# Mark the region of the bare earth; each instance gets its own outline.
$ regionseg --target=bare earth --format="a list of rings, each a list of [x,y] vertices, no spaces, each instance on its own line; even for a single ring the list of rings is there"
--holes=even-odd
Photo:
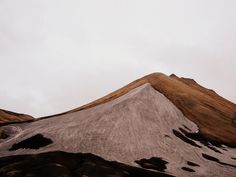
[[[210,148],[195,140],[189,140],[193,142],[186,142],[176,132],[180,132],[179,128],[192,133],[198,132],[198,126],[183,115],[183,114],[168,98],[148,84],[144,84],[126,93],[119,97],[83,110],[72,111],[68,113],[29,123],[16,124],[12,124],[3,128],[13,129],[11,136],[0,143],[0,157],[19,154],[34,154],[42,152],[54,151],[59,150],[69,152],[86,152],[98,155],[108,160],[113,160],[138,167],[136,160],[144,159],[148,159],[152,157],[160,157],[168,162],[166,172],[173,175],[186,177],[190,176],[213,177],[213,176],[232,177],[236,174],[236,161],[232,158],[235,158],[236,150],[225,146],[221,148],[214,146],[215,150]],[[29,138],[37,134],[41,134],[54,142],[38,149],[21,149],[9,151],[13,145]],[[187,161],[193,162],[199,165],[190,168],[196,172],[191,172],[181,169],[187,166]],[[216,158],[219,162],[207,159],[208,156]]]
[[[153,73],[135,81],[120,89],[101,98],[83,106],[72,110],[61,114],[65,114],[80,111],[86,109],[111,101],[146,83],[150,83],[153,88],[166,96],[176,107],[180,109],[185,116],[192,121],[199,127],[199,131],[207,137],[230,145],[236,147],[236,126],[232,124],[234,120],[236,123],[236,104],[229,101],[220,96],[213,91],[203,87],[196,83],[194,80],[185,78],[179,78],[174,75],[168,76],[164,74],[160,73]],[[46,118],[54,117],[56,115],[45,117]]]

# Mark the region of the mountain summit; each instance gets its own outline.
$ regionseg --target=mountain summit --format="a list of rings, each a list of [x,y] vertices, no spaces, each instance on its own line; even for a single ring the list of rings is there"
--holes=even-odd
[[[210,90],[201,86],[196,82],[192,79],[184,78],[180,78],[173,74],[169,76],[161,73],[153,73],[135,81],[120,89],[108,95],[90,103],[83,106],[64,113],[65,114],[79,111],[93,107],[113,100],[146,83],[148,83],[157,91],[161,93],[168,99],[189,119],[195,123],[199,127],[199,131],[207,137],[214,140],[218,140],[222,142],[236,146],[236,130],[232,120],[236,119],[236,104],[233,103],[225,99],[212,90]],[[44,118],[57,116],[58,115],[50,116]]]
[[[236,105],[223,98],[213,91],[201,86],[191,79],[181,78],[175,75],[168,76],[161,73],[155,73],[137,80],[118,90],[106,96],[81,107],[59,114],[32,120],[26,122],[9,124],[1,127],[8,137],[0,140],[0,167],[0,175],[5,176],[10,175],[55,176],[89,176],[188,176],[222,176],[233,177],[236,172],[235,151],[236,143],[236,134],[235,119]],[[12,175],[11,171],[18,171],[20,172]]]

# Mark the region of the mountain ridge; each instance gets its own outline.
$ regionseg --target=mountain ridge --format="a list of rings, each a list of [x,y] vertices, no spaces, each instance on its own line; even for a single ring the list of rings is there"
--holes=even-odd
[[[62,173],[72,177],[77,176],[103,176],[110,176],[114,175],[118,177],[137,176],[133,173],[144,173],[140,177],[148,176],[152,170],[154,176],[176,176],[187,177],[206,176],[211,177],[218,176],[233,177],[236,171],[234,140],[234,104],[229,103],[212,91],[199,85],[193,80],[157,73],[140,79],[102,98],[82,107],[57,115],[40,119],[34,119],[27,122],[11,124],[0,127],[3,131],[3,137],[0,141],[0,164],[4,165],[0,169],[0,175],[22,177],[27,175],[40,176],[52,176]],[[230,131],[221,133],[220,129]],[[84,155],[80,153],[90,153],[91,155]],[[213,135],[206,134],[209,130]],[[73,163],[73,168],[67,165]],[[122,169],[128,170],[123,173]],[[227,138],[228,142],[223,139]],[[33,164],[28,166],[25,164]]]
[[[45,169],[48,174],[53,169],[58,166],[50,164],[55,163],[59,165],[61,169],[68,168],[62,161],[75,164],[67,158],[57,161],[61,156],[55,151],[70,152],[72,158],[78,156],[73,153],[91,153],[109,161],[113,161],[139,168],[146,169],[158,172],[162,172],[166,175],[171,175],[184,177],[207,176],[211,177],[220,175],[225,177],[234,176],[236,165],[234,159],[235,149],[217,143],[213,141],[209,141],[200,134],[198,126],[186,117],[183,114],[166,96],[152,87],[150,83],[146,83],[111,101],[86,109],[46,119],[20,124],[11,124],[2,128],[10,135],[6,139],[0,140],[0,161],[6,164],[6,167],[0,169],[0,173],[7,174],[7,169],[18,170],[24,174],[27,169],[24,162],[30,157],[29,164],[40,163],[40,169]],[[100,172],[103,168],[99,161],[85,162],[92,163],[87,169],[91,172],[97,164]],[[46,159],[50,158],[55,153],[55,157],[49,165]],[[9,158],[17,161],[15,165],[11,166]],[[42,161],[40,153],[50,152],[45,154],[45,159]],[[18,169],[17,164],[21,164],[24,168]],[[99,172],[87,176],[98,176]],[[119,171],[119,167],[115,167],[115,171]],[[120,177],[124,177],[127,175],[115,175]],[[36,175],[38,172],[31,171]],[[21,156],[28,154],[30,156]],[[102,174],[100,176],[107,176]]]
[[[163,94],[176,106],[181,110],[186,117],[198,125],[200,132],[205,136],[209,138],[232,146],[236,146],[236,128],[234,125],[234,121],[236,113],[236,104],[229,101],[220,96],[212,90],[206,88],[201,86],[197,82],[192,79],[186,78],[180,78],[173,74],[169,76],[161,73],[153,73],[148,75],[134,81],[118,90],[111,93],[103,97],[82,106],[65,112],[36,119],[29,119],[26,121],[40,121],[40,120],[80,111],[100,105],[115,99],[144,84],[148,83],[156,90]]]
[[[2,109],[0,109],[0,125],[7,123],[18,122],[33,120],[34,118],[31,116],[26,114],[20,113],[18,113]]]
[[[229,145],[236,146],[236,130],[233,125],[233,121],[235,117],[236,109],[236,104],[229,101],[220,96],[213,91],[204,87],[200,86],[197,82],[192,79],[180,78],[174,75],[168,76],[162,73],[153,73],[144,77],[134,81],[118,90],[107,95],[101,98],[91,102],[82,106],[63,113],[50,116],[44,117],[42,119],[79,111],[86,109],[108,102],[121,96],[129,92],[129,91],[146,83],[150,83],[152,87],[158,91],[163,94],[170,100],[182,111],[184,115],[198,125],[201,133],[207,137],[213,140],[219,141],[225,143]]]

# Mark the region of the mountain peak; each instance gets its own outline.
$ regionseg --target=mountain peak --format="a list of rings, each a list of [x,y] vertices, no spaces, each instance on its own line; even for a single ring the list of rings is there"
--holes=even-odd
[[[57,174],[54,169],[59,169],[68,174],[75,174],[82,169],[93,173],[80,173],[80,176],[100,176],[109,173],[109,176],[127,177],[164,176],[179,176],[183,177],[196,176],[233,176],[235,172],[235,158],[231,154],[235,154],[236,140],[235,113],[235,104],[221,97],[214,92],[199,85],[196,81],[186,78],[181,78],[175,75],[168,76],[161,73],[153,73],[137,80],[120,89],[86,105],[60,114],[37,119],[21,124],[14,123],[1,127],[0,133],[2,137],[0,147],[0,156],[9,156],[0,159],[4,167],[0,169],[0,176],[6,174],[10,171],[19,171],[25,177],[25,170],[37,175],[41,170],[35,171],[31,169],[39,169],[35,164],[39,164],[47,175],[51,172]],[[3,111],[4,114],[18,118],[21,114]],[[93,153],[89,155],[80,153]],[[104,157],[107,161],[98,157]],[[21,154],[31,154],[26,156]],[[20,167],[14,163],[20,164]]]
[[[236,111],[236,105],[220,96],[213,91],[204,87],[200,86],[197,82],[192,79],[180,78],[173,74],[170,77],[162,73],[156,72],[143,77],[129,84],[124,87],[101,98],[90,103],[80,107],[64,113],[63,114],[79,111],[93,107],[108,102],[117,98],[142,85],[148,83],[156,90],[164,95],[176,106],[182,111],[184,115],[199,126],[200,132],[209,138],[215,140],[219,141],[236,146],[236,130],[232,123],[233,118]]]
[[[149,84],[156,90],[161,93],[167,98],[179,109],[180,109],[187,118],[197,124],[202,134],[211,139],[219,141],[227,144],[236,145],[236,131],[235,126],[232,124],[236,110],[236,105],[220,96],[213,91],[209,89],[203,87],[196,82],[192,79],[187,78],[179,77],[174,74],[168,76],[164,74],[159,72],[155,72],[137,80],[125,86],[120,89],[92,102],[72,110],[62,113],[37,119],[38,120],[54,117],[67,114],[76,112],[90,108],[109,102],[122,96],[126,94],[136,88],[142,86],[140,85]],[[31,117],[27,116],[22,116],[27,118],[28,121]],[[12,119],[18,120],[19,115],[18,117]]]

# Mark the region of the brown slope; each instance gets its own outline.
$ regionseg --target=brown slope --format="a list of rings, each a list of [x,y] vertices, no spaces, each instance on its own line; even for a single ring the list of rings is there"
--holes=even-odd
[[[201,133],[210,139],[217,140],[224,143],[236,146],[236,128],[233,124],[235,118],[236,108],[235,104],[223,98],[218,95],[213,91],[205,88],[199,85],[194,81],[190,79],[183,78],[179,78],[173,75],[171,77],[161,73],[155,73],[146,76],[133,82],[122,88],[108,95],[83,106],[61,114],[64,114],[74,112],[90,108],[103,103],[110,101],[123,95],[127,93],[131,90],[146,83],[150,83],[152,86],[154,88],[166,96],[170,100],[182,111],[185,116],[194,122],[198,125]]]
[[[19,122],[27,121],[32,120],[33,120],[33,117],[29,115],[17,113],[1,109],[0,110],[0,126],[8,123]]]
[[[201,92],[208,95],[214,99],[215,99],[219,102],[220,102],[226,106],[230,107],[231,109],[235,109],[235,104],[224,98],[217,94],[214,90],[206,88],[200,85],[194,80],[189,78],[185,78],[183,77],[179,78],[179,77],[173,74],[169,77],[172,77],[179,80],[184,83],[193,88],[194,89],[196,89]]]

